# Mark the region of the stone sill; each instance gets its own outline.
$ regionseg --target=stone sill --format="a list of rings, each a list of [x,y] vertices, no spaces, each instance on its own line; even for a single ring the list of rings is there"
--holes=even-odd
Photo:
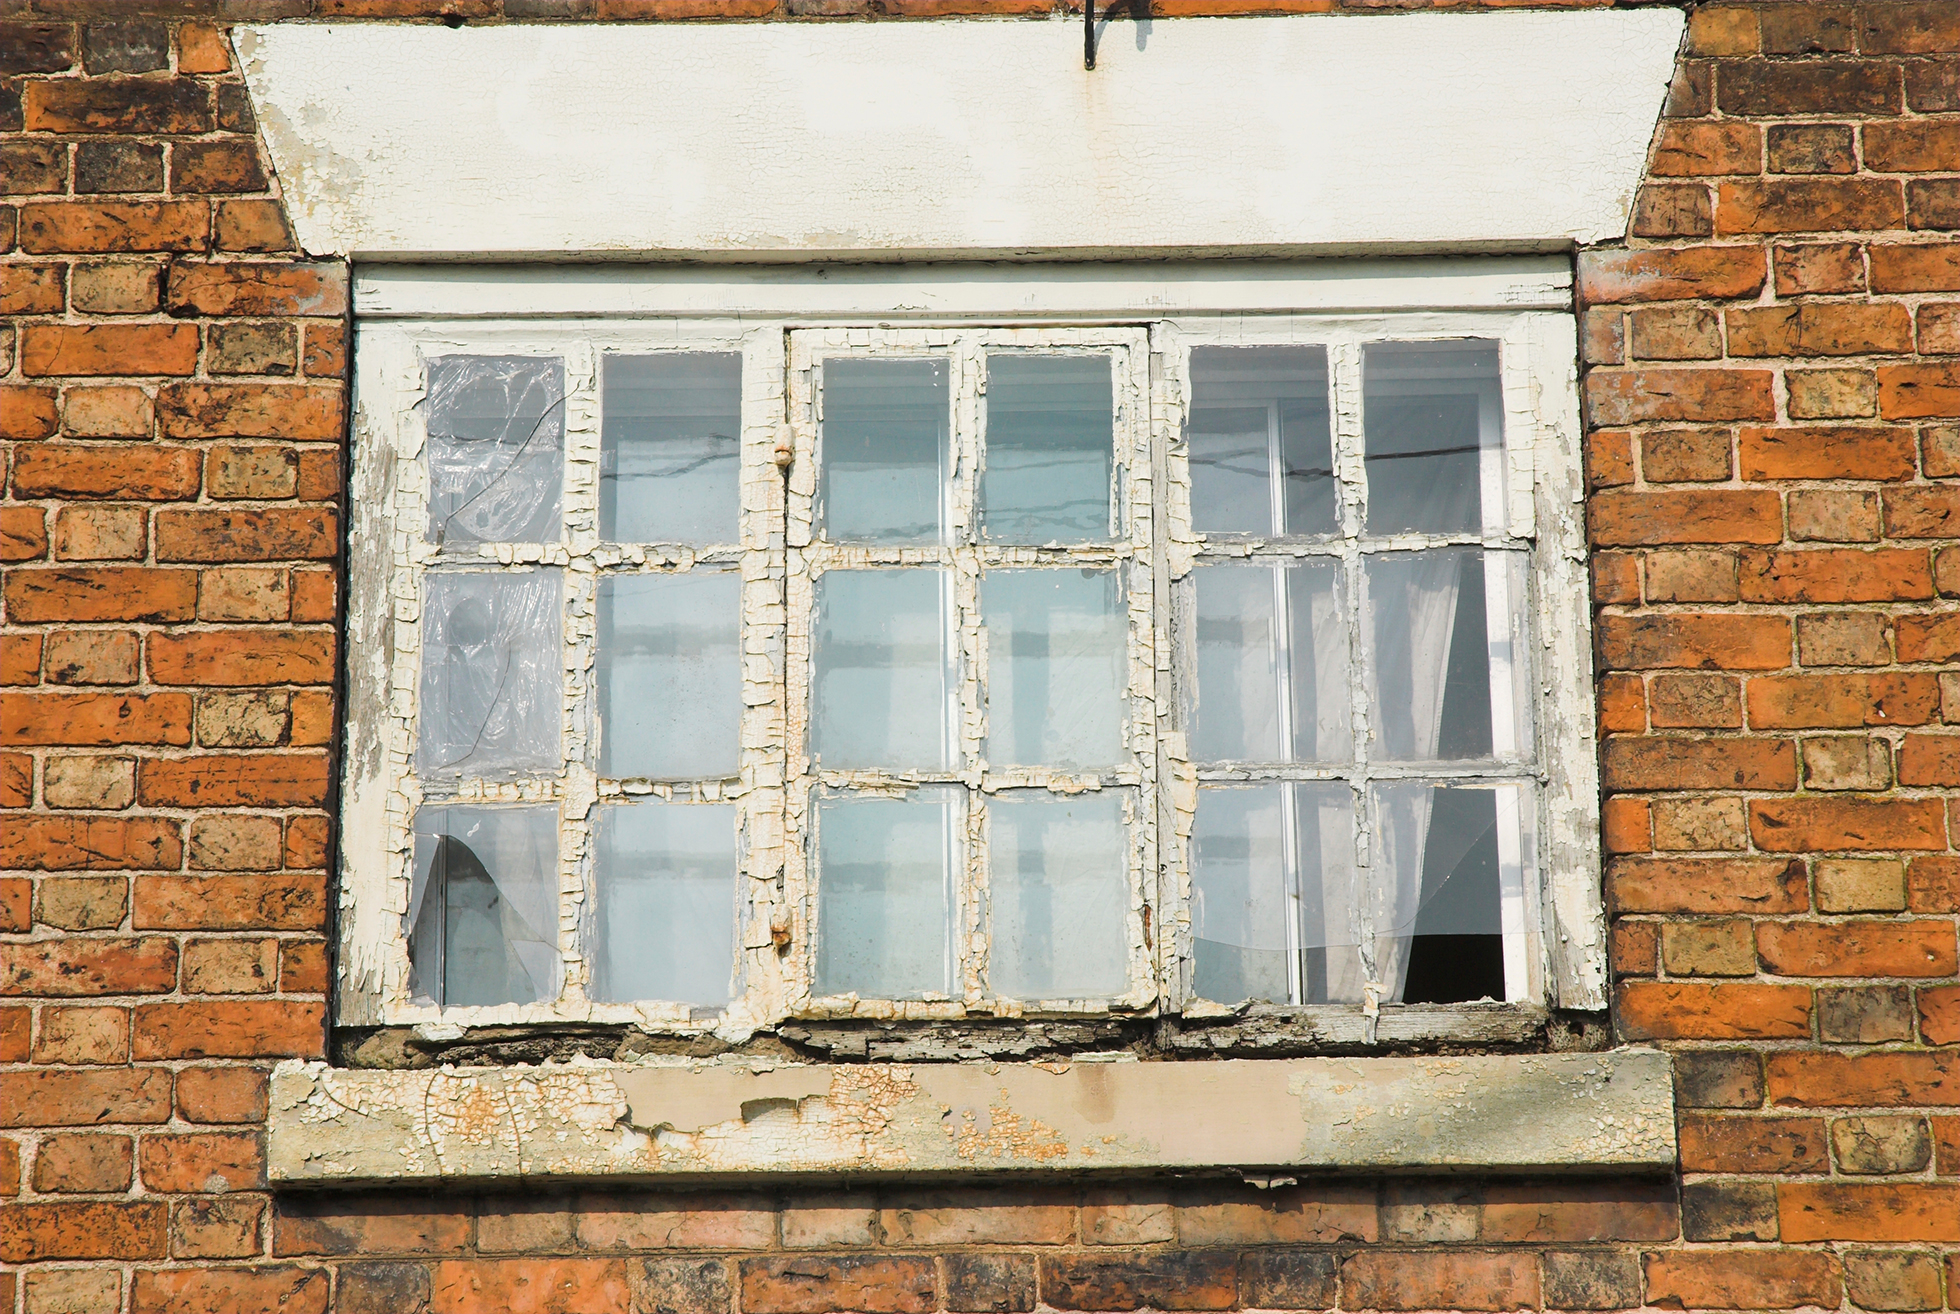
[[[275,1187],[597,1179],[683,1183],[826,1177],[1011,1176],[1128,1172],[1672,1171],[1676,1157],[1671,1061],[1663,1052],[1625,1048],[1602,1053],[1450,1057],[1138,1062],[1124,1057],[1051,1063],[779,1065],[760,1062],[573,1063],[535,1067],[353,1070],[306,1062],[283,1062],[273,1074],[268,1132],[269,1175]]]

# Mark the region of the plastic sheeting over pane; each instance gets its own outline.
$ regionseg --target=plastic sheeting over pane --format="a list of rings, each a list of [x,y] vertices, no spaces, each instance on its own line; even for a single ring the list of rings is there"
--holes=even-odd
[[[1375,343],[1364,348],[1365,467],[1368,486],[1367,533],[1384,536],[1407,531],[1437,534],[1474,533],[1502,517],[1484,511],[1487,499],[1500,508],[1502,445],[1498,345],[1489,342]]]
[[[991,764],[1088,768],[1115,766],[1121,756],[1127,661],[1125,603],[1115,571],[1078,569],[1040,570],[990,570],[981,581],[981,600],[987,647],[987,755]]]
[[[951,470],[949,366],[945,359],[870,359],[836,358],[823,361],[819,517],[823,535],[832,542],[935,543],[943,542],[950,523]]]
[[[440,544],[483,542],[556,542],[560,540],[565,426],[565,380],[562,362],[554,357],[446,356],[429,359],[426,400],[428,474],[430,479],[428,540]]]
[[[1192,526],[1201,532],[1270,535],[1324,535],[1338,532],[1338,498],[1333,466],[1326,350],[1322,347],[1197,347],[1191,354],[1192,402],[1186,433],[1190,453]]]
[[[419,808],[414,823],[413,872],[406,925],[410,958],[410,996],[417,1002],[453,1007],[532,1003],[555,999],[561,987],[562,967],[558,946],[558,814],[556,808],[437,805]]]
[[[1112,532],[1113,392],[1111,356],[994,355],[987,360],[985,459],[980,496],[984,534],[992,542],[1018,544],[1069,543],[1107,540]]]
[[[561,571],[542,569],[525,572],[433,572],[425,578],[416,770],[425,781],[462,778],[505,780],[539,774],[556,774],[562,766],[561,745],[563,657],[560,642],[562,606]]]
[[[952,612],[952,573],[943,569],[829,570],[816,580],[816,612],[812,651],[811,747],[824,768],[881,768],[889,770],[950,770],[957,756],[957,680],[949,631]]]
[[[741,353],[676,352],[645,356],[607,356],[603,370],[600,533],[608,541],[702,545],[735,543],[738,539],[741,408]]]
[[[1194,572],[1196,593],[1197,690],[1191,750],[1199,761],[1344,762],[1351,756],[1352,732],[1348,685],[1349,643],[1339,563],[1329,559],[1304,562],[1206,565]]]
[[[1045,1000],[1113,997],[1128,989],[1126,928],[1128,923],[1127,839],[1123,815],[1124,795],[1116,792],[1060,797],[1034,791],[1010,791],[988,800],[988,817],[992,927],[989,979],[995,994],[1010,999]]]
[[[598,807],[595,843],[596,939],[591,996],[603,1002],[667,1001],[709,1007],[725,1005],[730,997],[738,888],[735,805],[650,801]]]
[[[818,933],[815,991],[819,995],[855,994],[867,998],[899,999],[952,996],[957,966],[952,934],[956,874],[964,867],[964,790],[957,785],[917,788],[901,798],[833,794],[820,796],[817,803]]]
[[[1194,988],[1199,996],[1219,1002],[1345,1002],[1361,999],[1364,979],[1356,949],[1353,792],[1343,783],[1268,782],[1254,785],[1206,786],[1200,789],[1193,838]]]
[[[595,680],[599,693],[602,776],[677,780],[732,777],[739,767],[739,722],[742,706],[739,636],[741,580],[734,572],[700,571],[687,574],[614,576],[599,581]]]

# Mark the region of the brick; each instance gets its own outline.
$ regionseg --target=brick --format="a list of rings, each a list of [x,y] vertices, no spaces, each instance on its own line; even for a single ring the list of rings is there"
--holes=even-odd
[[[1589,499],[1588,521],[1594,543],[1607,546],[1683,543],[1775,543],[1783,539],[1782,502],[1772,490],[1695,490],[1603,492]]]
[[[125,437],[149,438],[154,430],[153,407],[148,395],[141,387],[118,385],[68,387],[63,396],[62,419],[67,432],[73,436],[91,438]]]
[[[1805,1174],[1829,1172],[1830,1165],[1823,1121],[1816,1118],[1759,1118],[1696,1116],[1682,1116],[1678,1129],[1681,1166],[1684,1172]]]
[[[1942,362],[1882,366],[1876,371],[1878,412],[1887,419],[1960,416],[1960,364]]]
[[[1749,480],[1820,479],[1898,480],[1910,478],[1915,470],[1913,437],[1910,431],[1899,427],[1854,426],[1788,428],[1744,428],[1738,442],[1742,478]]]
[[[1380,1239],[1376,1192],[1368,1186],[1320,1182],[1308,1188],[1289,1188],[1261,1191],[1246,1185],[1219,1185],[1196,1188],[1180,1194],[1176,1207],[1177,1235],[1184,1244],[1194,1246],[1289,1244],[1331,1244],[1356,1241],[1370,1243]]]
[[[89,74],[151,72],[167,69],[169,62],[169,31],[165,23],[154,21],[91,23],[83,29],[83,51],[84,67]]]
[[[293,441],[337,441],[343,436],[340,389],[293,384],[222,384],[184,383],[164,385],[158,396],[158,409],[166,436],[200,438],[277,438]]]
[[[1736,577],[1737,555],[1732,551],[1683,550],[1679,551],[1656,551],[1645,554],[1646,600],[1650,602],[1734,602],[1739,597]]]
[[[196,326],[179,324],[28,324],[21,329],[20,368],[28,376],[188,375],[196,368],[199,337]]]
[[[66,444],[23,444],[15,448],[12,484],[15,496],[27,498],[110,498],[126,500],[173,500],[196,497],[200,482],[200,453],[190,448],[145,446],[74,446]]]
[[[357,1263],[337,1266],[336,1314],[426,1314],[430,1295],[430,1273],[425,1265],[418,1263]]]
[[[1593,600],[1600,605],[1636,604],[1641,600],[1638,558],[1636,554],[1623,552],[1595,552],[1590,563],[1593,586]]]
[[[1609,863],[1607,878],[1607,904],[1615,913],[1677,913],[1701,915],[1802,912],[1808,908],[1808,891],[1802,862],[1751,858],[1676,858],[1628,859]]]
[[[1599,700],[1599,729],[1605,733],[1626,732],[1639,733],[1647,728],[1645,702],[1640,679],[1632,676],[1609,676],[1601,681]]]
[[[1590,364],[1619,364],[1625,359],[1625,315],[1617,308],[1594,308],[1584,312],[1582,316],[1581,351],[1583,360]],[[1623,441],[1626,435],[1618,435]]]
[[[1799,616],[1797,623],[1798,659],[1803,666],[1881,666],[1892,661],[1886,616],[1863,612],[1836,612]]]
[[[280,499],[293,497],[296,491],[300,454],[296,449],[279,447],[252,447],[221,445],[211,449],[207,459],[207,483],[212,497],[227,499]]]
[[[298,330],[296,325],[274,322],[234,322],[210,326],[205,366],[211,374],[292,376],[298,369]]]
[[[1727,480],[1730,476],[1730,436],[1727,430],[1670,430],[1649,433],[1642,437],[1642,473],[1651,482],[1704,482]]]
[[[228,72],[230,68],[230,53],[224,32],[218,28],[201,23],[185,23],[178,27],[176,35],[177,68],[180,73],[207,74]]]
[[[62,939],[0,944],[0,995],[73,996],[170,992],[176,986],[178,952],[174,940],[160,938]]]
[[[11,76],[23,73],[63,72],[72,67],[76,60],[76,28],[65,24],[34,24],[9,22],[4,29],[5,40],[0,42],[0,76]]]
[[[136,1273],[131,1298],[131,1314],[176,1314],[190,1310],[276,1311],[280,1314],[327,1314],[329,1279],[325,1269],[268,1266],[264,1267],[143,1271]],[[518,1314],[516,1306],[510,1306],[511,1314]]]
[[[243,139],[179,143],[172,151],[170,189],[177,194],[202,193],[236,193],[262,191],[266,186],[266,176],[260,163],[255,143]]]
[[[1769,1182],[1730,1180],[1693,1181],[1682,1186],[1683,1238],[1692,1241],[1776,1241],[1779,1233],[1774,1186]]]
[[[1669,982],[1624,982],[1617,988],[1617,1019],[1622,1035],[1629,1039],[1678,1039],[1807,1038],[1810,1033],[1811,997],[1805,987],[1740,983]]]
[[[1910,1039],[1914,1030],[1909,988],[1903,986],[1867,985],[1817,990],[1816,997],[1819,1037],[1828,1044],[1873,1044]]]
[[[1752,62],[1723,65],[1716,99],[1724,114],[1748,117],[1823,114],[1897,114],[1902,106],[1902,79],[1898,66],[1881,62],[1839,59],[1792,62]]]
[[[1926,599],[1936,595],[1927,554],[1921,549],[1840,550],[1812,549],[1788,551],[1743,550],[1739,563],[1739,579],[1742,601],[1785,603],[1843,603]]]
[[[267,994],[276,987],[278,976],[278,946],[276,941],[252,939],[226,938],[191,940],[183,948],[181,993],[202,995]]]
[[[1784,174],[1845,174],[1857,171],[1857,161],[1853,141],[1854,130],[1850,124],[1798,124],[1770,126],[1766,134],[1769,172]]]
[[[53,684],[129,684],[136,682],[138,671],[138,635],[127,631],[81,630],[57,630],[47,634],[45,666],[46,679]],[[173,704],[157,704],[169,709]]]
[[[117,876],[69,878],[47,877],[39,881],[35,918],[43,924],[74,931],[115,929],[121,925],[128,908],[128,878]]]
[[[1605,667],[1618,670],[1668,668],[1739,670],[1779,669],[1791,664],[1791,624],[1783,617],[1750,615],[1678,613],[1637,617],[1608,615],[1598,618],[1598,644]]]
[[[228,1258],[254,1257],[259,1254],[265,1202],[261,1199],[236,1196],[173,1201],[170,1219],[170,1247],[172,1256],[179,1259]]]
[[[1772,257],[1774,291],[1784,297],[1812,294],[1843,294],[1864,291],[1866,279],[1863,250],[1856,242],[1777,245]]]
[[[1607,1250],[1551,1251],[1544,1256],[1543,1297],[1546,1308],[1560,1310],[1616,1310],[1636,1307],[1641,1303],[1640,1278],[1636,1256]]]
[[[526,1259],[522,1260],[448,1260],[433,1265],[430,1282],[430,1310],[435,1314],[484,1314],[488,1311],[501,1311],[505,1314],[584,1314],[588,1311],[627,1310],[630,1298],[626,1263],[621,1260],[579,1259]]]
[[[1596,370],[1587,376],[1585,388],[1589,422],[1595,425],[1614,425],[1661,421],[1717,422],[1728,420],[1767,420],[1775,417],[1771,375],[1768,371],[1716,369],[1646,369],[1642,370]]]
[[[1667,1241],[1678,1237],[1679,1225],[1674,1186],[1671,1182],[1588,1183],[1567,1180],[1536,1182],[1494,1182],[1487,1186],[1482,1214],[1481,1240],[1487,1243],[1565,1243],[1591,1241]]]
[[[1937,800],[1892,799],[1888,800],[1795,798],[1783,800],[1751,800],[1751,832],[1759,848],[1773,852],[1817,852],[1872,850],[1938,850],[1946,847],[1944,814]]]
[[[1904,226],[1905,213],[1902,187],[1888,180],[1820,178],[1721,183],[1716,192],[1715,231],[1725,234],[1751,234],[1892,229]]]
[[[320,875],[291,875],[138,877],[134,893],[133,923],[138,929],[319,931],[325,928],[325,881]]]
[[[35,1157],[34,1190],[49,1193],[88,1193],[127,1191],[131,1183],[133,1157],[130,1139],[126,1136],[70,1134],[50,1136],[42,1140]]]
[[[1872,171],[1889,173],[1952,172],[1960,155],[1960,121],[1915,119],[1897,123],[1874,123],[1864,126],[1863,139],[1866,167]]]
[[[1960,912],[1960,861],[1943,857],[1914,857],[1908,865],[1908,908],[1915,912]]]
[[[628,1262],[628,1276],[633,1295],[633,1309],[668,1314],[726,1314],[731,1309],[732,1285],[725,1260],[696,1258],[649,1258]],[[1028,1304],[998,1303],[981,1308],[1024,1310],[1032,1309],[1032,1262],[1028,1266]],[[972,1260],[985,1260],[993,1257],[971,1256]]]
[[[1926,303],[1919,307],[1916,318],[1919,350],[1923,354],[1960,354],[1960,303]],[[1949,458],[1943,470],[1928,469],[1927,474],[1955,474],[1953,462]]]
[[[1661,926],[1662,962],[1672,977],[1705,976],[1731,977],[1755,975],[1757,965],[1754,941],[1747,921],[1730,920],[1715,922],[1668,923]]]
[[[237,694],[212,693],[199,696],[196,717],[197,742],[206,747],[242,748],[278,746],[293,743],[292,694],[277,690],[254,690]]]
[[[1701,185],[1644,185],[1637,190],[1629,229],[1635,237],[1661,239],[1710,236],[1714,230],[1711,204],[1707,187]]]
[[[1960,1051],[1886,1051],[1858,1054],[1831,1052],[1779,1052],[1767,1057],[1768,1096],[1773,1104],[1814,1107],[1867,1106],[1939,1107],[1960,1105]]]
[[[225,252],[269,252],[291,250],[293,243],[282,208],[274,201],[230,200],[218,204],[213,226],[214,247]]]
[[[1812,867],[1818,910],[1827,913],[1844,913],[1882,911],[1891,912],[1903,911],[1906,906],[1905,866],[1896,859],[1819,859]]]
[[[1787,409],[1792,418],[1809,419],[1874,417],[1879,413],[1876,378],[1869,369],[1788,369],[1784,376],[1787,393]]]
[[[1498,1252],[1393,1251],[1364,1251],[1345,1258],[1341,1265],[1342,1305],[1360,1309],[1401,1310],[1453,1309],[1458,1310],[1510,1310],[1536,1307],[1539,1300],[1539,1275],[1536,1255]]]
[[[1925,1169],[1932,1161],[1932,1143],[1927,1123],[1922,1117],[1866,1116],[1834,1119],[1831,1124],[1831,1145],[1839,1171],[1852,1174],[1892,1174],[1915,1173]]]
[[[1602,745],[1602,784],[1610,790],[1661,790],[1738,788],[1788,790],[1796,787],[1796,756],[1792,743],[1780,740],[1728,738],[1714,739],[1690,739],[1673,737],[1612,736]]]
[[[879,1215],[879,1225],[887,1245],[937,1248],[950,1245],[993,1244],[1064,1244],[1074,1239],[1076,1207],[1072,1199],[1046,1199],[1021,1195],[1010,1202],[1000,1201],[987,1192],[951,1192],[889,1202]]]
[[[1870,249],[1871,282],[1874,293],[1907,292],[1960,291],[1960,243],[1903,243],[1874,246]]]
[[[1938,1260],[1932,1255],[1907,1252],[1855,1252],[1844,1257],[1847,1290],[1852,1303],[1862,1309],[1887,1312],[1930,1311],[1940,1308],[1940,1274]]]
[[[1922,1182],[1897,1183],[1790,1182],[1777,1186],[1778,1212],[1784,1241],[1802,1243],[1834,1240],[1891,1242],[1960,1240],[1960,1184]]]
[[[116,1068],[98,1071],[0,1071],[0,1128],[88,1126],[105,1123],[161,1123],[169,1117],[171,1079],[167,1070]]]
[[[235,1124],[261,1121],[265,1115],[267,1099],[267,1079],[263,1072],[248,1068],[191,1068],[182,1069],[177,1078],[176,1101],[178,1115],[189,1122],[207,1124]]]
[[[1909,735],[1903,742],[1900,757],[1899,772],[1900,784],[1923,786],[1960,786],[1960,735]]]
[[[305,324],[303,338],[302,369],[309,378],[344,378],[347,369],[346,330],[344,324],[336,321],[316,322]]]
[[[81,194],[161,192],[164,188],[164,156],[161,142],[108,139],[82,141],[77,144],[75,155],[74,190]]]
[[[44,512],[40,507],[0,506],[0,561],[15,562],[34,560],[46,555],[49,545]]]
[[[759,1249],[774,1245],[775,1216],[768,1201],[762,1197],[707,1194],[688,1196],[594,1195],[579,1198],[578,1239],[586,1249],[716,1248],[721,1249]]]
[[[1858,9],[1860,49],[1873,53],[1945,53],[1960,48],[1960,17],[1938,0],[1906,0],[1900,3]]]
[[[286,560],[330,560],[338,551],[338,516],[333,510],[313,508],[280,508],[272,509],[173,509],[157,513],[155,527],[156,554],[159,561],[186,562],[231,562]]]
[[[29,754],[0,753],[0,808],[25,808],[31,806],[33,797],[33,758]],[[11,912],[0,911],[0,929],[13,929]],[[0,893],[0,909],[6,909],[11,903],[14,896]],[[0,890],[9,888],[1,885]]]
[[[7,612],[15,623],[63,623],[134,620],[157,622],[185,621],[195,618],[196,575],[193,571],[139,567],[65,567],[49,569],[17,569],[9,572],[4,584]]]
[[[176,822],[162,820],[49,816],[15,817],[0,835],[0,867],[16,869],[69,870],[173,869],[182,863],[181,841]]]
[[[1233,1253],[1193,1250],[1107,1254],[1069,1254],[1040,1256],[1040,1286],[1043,1303],[1054,1308],[1101,1311],[1164,1310],[1224,1310],[1237,1304],[1237,1263]],[[748,1286],[744,1284],[744,1309],[749,1311]]]
[[[323,1057],[323,1005],[316,1002],[234,1001],[201,1000],[194,1003],[162,1003],[137,1005],[134,1016],[133,1051],[137,1059],[228,1057]]]
[[[148,554],[148,514],[142,507],[108,507],[68,506],[58,510],[54,538],[55,557],[63,561],[139,561]]]
[[[124,744],[163,744],[181,746],[189,744],[190,701],[187,695],[158,694],[146,695],[102,693],[21,693],[0,695],[0,741],[10,745],[39,745],[106,746]]]
[[[326,756],[315,753],[225,755],[167,760],[145,759],[138,767],[138,799],[146,805],[164,807],[318,807],[325,801],[328,781]]]
[[[562,1196],[543,1197],[493,1197],[480,1202],[477,1209],[477,1250],[481,1252],[547,1252],[574,1249],[574,1214],[569,1200]]]
[[[127,1009],[115,1006],[42,1007],[39,1033],[33,1047],[33,1060],[40,1063],[83,1064],[125,1064],[129,1056],[129,1017]],[[162,1121],[161,1117],[134,1119],[111,1117],[105,1121]]]
[[[1701,1309],[1791,1309],[1803,1306],[1837,1307],[1842,1301],[1842,1276],[1836,1256],[1814,1252],[1715,1252],[1656,1253],[1644,1257],[1648,1301],[1656,1306]]]
[[[166,299],[172,315],[237,316],[344,316],[348,308],[348,267],[337,262],[286,262],[221,261],[208,263],[183,262],[173,266]]]
[[[292,868],[325,867],[328,855],[331,831],[328,819],[322,816],[303,816],[289,819],[286,832],[285,865]]]
[[[336,580],[333,573],[326,571],[300,570],[292,572],[290,580],[291,604],[291,619],[297,623],[318,623],[331,622],[337,620],[337,599]]]
[[[1928,1044],[1949,1045],[1960,1043],[1960,985],[1919,989],[1916,1001],[1920,1033]]]
[[[1861,673],[1824,675],[1757,676],[1747,684],[1747,707],[1751,729],[1921,725],[1937,718],[1939,705],[1938,679],[1930,673]]]
[[[1731,308],[1725,312],[1729,355],[1740,357],[1844,355],[1911,352],[1913,337],[1911,312],[1902,305],[1800,302],[1761,307]]]
[[[1679,249],[1591,250],[1580,252],[1578,265],[1580,300],[1587,305],[1647,301],[1749,298],[1761,290],[1768,275],[1762,248],[1754,246],[1699,246]]]
[[[42,635],[36,633],[0,636],[0,684],[13,685],[32,685],[40,682],[42,666]]]
[[[150,1191],[175,1193],[205,1193],[264,1188],[265,1168],[258,1135],[246,1133],[206,1133],[143,1137],[139,1152],[141,1180]]]
[[[1881,791],[1890,787],[1892,780],[1889,746],[1883,738],[1858,736],[1830,736],[1807,739],[1802,743],[1803,784],[1810,789],[1838,791]]]
[[[291,611],[289,573],[281,569],[210,569],[201,574],[199,594],[199,617],[208,622],[262,622],[287,620]]]
[[[54,433],[58,425],[57,393],[53,388],[13,386],[0,387],[0,436],[16,439],[32,439],[45,437]]]
[[[148,664],[151,677],[156,683],[237,686],[276,684],[331,684],[335,671],[333,636],[329,631],[290,631],[255,629],[219,630],[215,628],[178,635],[155,634],[148,643]]]
[[[1678,1105],[1689,1108],[1753,1109],[1761,1106],[1765,1097],[1760,1056],[1751,1050],[1691,1050],[1676,1053],[1674,1065],[1675,1094]]]
[[[1824,924],[1803,922],[1763,923],[1757,927],[1759,949],[1765,969],[1775,974],[1793,976],[1939,977],[1953,975],[1957,969],[1954,925],[1949,921],[1847,921]]]
[[[1381,1190],[1380,1221],[1382,1239],[1392,1243],[1448,1244],[1476,1241],[1483,1225],[1484,1190],[1480,1185],[1433,1179],[1383,1182]]]
[[[27,82],[21,99],[28,131],[65,133],[200,133],[212,130],[212,96],[206,84],[192,79],[70,79]]]
[[[64,306],[62,265],[0,265],[0,314],[15,315],[59,314]],[[65,184],[65,165],[54,186],[44,190],[60,190]],[[0,168],[20,163],[0,152]]]
[[[329,987],[329,967],[325,943],[319,942],[300,942],[287,940],[279,942],[279,966],[278,989],[285,994],[310,993],[325,993]]]
[[[742,1260],[740,1267],[741,1305],[746,1314],[826,1314],[834,1310],[852,1310],[864,1314],[925,1314],[936,1307],[936,1275],[931,1258],[879,1255],[804,1255],[791,1257],[772,1256]],[[1049,1291],[1046,1302],[1054,1305],[1061,1293]]]
[[[109,1202],[90,1201],[0,1206],[0,1262],[19,1263],[66,1259],[101,1259],[134,1260],[162,1258],[165,1245],[165,1210],[161,1204],[143,1201]]]
[[[1960,536],[1960,489],[1946,486],[1914,486],[1884,490],[1885,521],[1887,534],[1896,538],[1947,538]]]
[[[122,1309],[122,1275],[114,1269],[59,1269],[30,1272],[24,1275],[26,1314],[119,1314]]]

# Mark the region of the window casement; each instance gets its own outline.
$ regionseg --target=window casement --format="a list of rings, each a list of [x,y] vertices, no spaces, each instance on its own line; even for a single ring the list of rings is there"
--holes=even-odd
[[[995,268],[984,275],[806,271],[744,277],[648,271],[608,289],[588,274],[539,287],[489,270],[467,279],[370,276],[358,322],[339,1016],[343,1025],[613,1023],[736,1039],[788,1019],[1345,1014],[1375,1024],[1402,1006],[1599,1008],[1603,977],[1570,274],[1549,260],[1337,270],[1303,266]]]

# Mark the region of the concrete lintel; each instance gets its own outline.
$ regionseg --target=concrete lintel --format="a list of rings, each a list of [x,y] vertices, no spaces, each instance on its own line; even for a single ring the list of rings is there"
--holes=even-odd
[[[670,1062],[640,1065],[585,1062],[540,1067],[347,1070],[316,1063],[284,1062],[273,1075],[268,1145],[270,1179],[281,1185],[597,1178],[686,1182],[804,1175],[879,1176],[1232,1170],[1411,1171],[1666,1170],[1676,1156],[1670,1058],[1662,1052],[1631,1049],[1587,1054],[1235,1061],[793,1065]]]

